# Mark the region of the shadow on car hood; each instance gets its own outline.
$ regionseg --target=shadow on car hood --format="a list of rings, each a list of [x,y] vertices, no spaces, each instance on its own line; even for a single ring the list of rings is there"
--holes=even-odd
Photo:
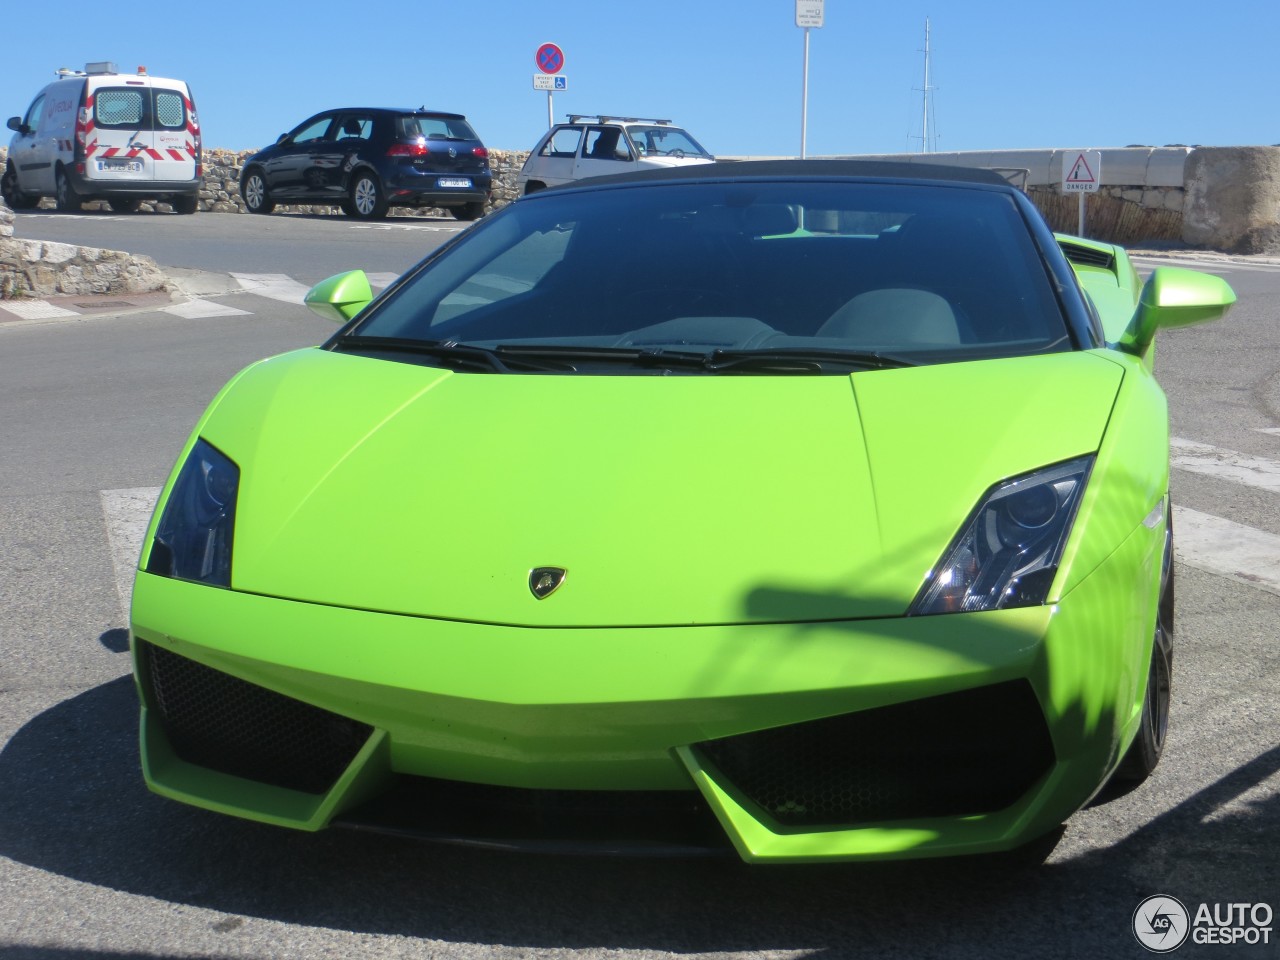
[[[261,363],[244,372],[210,409],[200,432],[241,467],[232,588],[278,597],[428,617],[535,626],[673,625],[836,619],[900,615],[981,495],[997,480],[1096,449],[1122,376],[1120,367],[1087,353],[824,376],[596,376],[461,374],[425,366],[306,349]],[[567,570],[560,587],[540,601],[531,588],[531,571],[543,567]]]

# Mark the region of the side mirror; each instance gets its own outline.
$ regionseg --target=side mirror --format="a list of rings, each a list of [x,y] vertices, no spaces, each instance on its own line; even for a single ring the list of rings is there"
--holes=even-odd
[[[280,144],[284,142],[288,139],[288,133],[281,133],[276,140],[276,144]]]
[[[1120,349],[1139,355],[1143,354],[1152,343],[1158,329],[1179,327],[1222,318],[1237,298],[1231,287],[1219,277],[1193,270],[1160,266],[1154,270],[1141,291],[1137,308],[1119,343]]]
[[[353,318],[373,300],[373,294],[369,281],[363,270],[355,270],[333,276],[315,285],[304,297],[304,303],[316,314],[335,323],[344,324]]]
[[[18,116],[14,116],[9,118],[7,122],[8,129],[19,133],[23,133],[27,132],[23,128],[22,118]]]

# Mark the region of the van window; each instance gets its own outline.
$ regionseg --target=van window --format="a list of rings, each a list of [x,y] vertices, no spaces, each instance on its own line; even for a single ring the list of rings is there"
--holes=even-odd
[[[33,102],[28,110],[24,121],[28,129],[28,135],[33,135],[38,131],[43,111],[44,95],[42,92]]]
[[[175,91],[163,90],[156,90],[155,95],[155,117],[157,129],[183,129],[186,124],[184,103],[181,95]]]
[[[115,129],[127,129],[132,131],[184,129],[187,117],[183,95],[176,90],[123,87],[103,87],[96,90],[93,95],[95,124],[100,128]]]
[[[139,128],[142,123],[145,90],[125,89],[99,89],[94,96],[94,122],[100,127],[126,127]]]

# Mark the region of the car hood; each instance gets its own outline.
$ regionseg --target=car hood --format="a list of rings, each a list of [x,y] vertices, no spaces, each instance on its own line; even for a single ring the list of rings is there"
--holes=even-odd
[[[218,396],[197,430],[240,466],[232,589],[286,598],[418,616],[534,626],[672,625],[801,621],[901,615],[984,491],[1004,478],[1098,449],[1123,373],[1098,354],[1079,353],[824,376],[566,376],[463,373],[310,349],[264,361],[244,371]],[[530,590],[531,571],[544,566],[568,571],[560,588],[541,601]]]

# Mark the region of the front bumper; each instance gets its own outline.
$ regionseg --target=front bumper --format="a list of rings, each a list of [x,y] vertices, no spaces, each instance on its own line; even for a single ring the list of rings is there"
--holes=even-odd
[[[755,861],[900,858],[998,851],[1021,845],[1060,823],[1098,790],[1133,733],[1147,653],[1136,640],[1149,626],[1146,592],[1116,574],[1134,568],[1134,540],[1060,605],[982,614],[851,622],[583,630],[534,629],[410,618],[265,598],[139,574],[134,593],[134,658],[142,706],[142,758],[147,784],[156,792],[210,809],[305,830],[357,819],[406,786],[421,799],[462,787],[544,804],[565,797],[638,795],[688,801],[713,814],[719,831],[744,859]],[[454,817],[420,802],[421,833],[520,846],[508,823]],[[403,807],[385,826],[404,830]]]

